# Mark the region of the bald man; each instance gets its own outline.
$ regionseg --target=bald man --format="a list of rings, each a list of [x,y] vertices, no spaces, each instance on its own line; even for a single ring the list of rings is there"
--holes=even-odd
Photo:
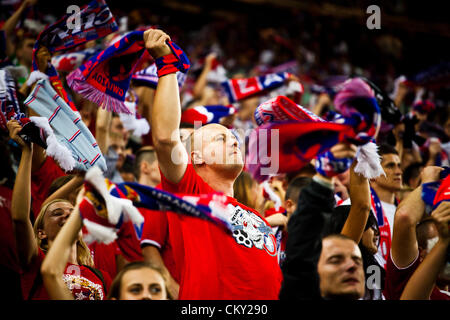
[[[178,215],[168,212],[168,232],[172,238],[176,256],[175,261],[181,271],[179,299],[277,299],[282,278],[276,255],[276,242],[269,225],[258,212],[239,203],[233,197],[233,183],[244,167],[243,156],[235,136],[224,126],[217,124],[210,124],[195,130],[190,136],[190,145],[187,151],[180,138],[179,127],[181,116],[180,100],[176,75],[172,73],[159,77],[151,115],[152,136],[161,173],[162,189],[175,193],[190,194],[199,194],[220,192],[226,195],[229,202],[228,211],[233,230],[231,236],[215,225],[205,220]],[[145,32],[144,37],[146,47],[155,59],[172,53],[166,42],[170,37],[160,30],[151,29]],[[171,230],[176,227],[177,233]]]

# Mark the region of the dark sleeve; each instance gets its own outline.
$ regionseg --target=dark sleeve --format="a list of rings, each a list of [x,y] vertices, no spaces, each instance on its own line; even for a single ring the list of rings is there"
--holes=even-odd
[[[330,188],[325,187],[313,180],[310,185],[306,186],[301,192],[296,210],[291,217],[288,223],[288,238],[286,246],[286,259],[282,268],[283,274],[283,281],[279,297],[281,299],[297,300],[306,299],[321,299],[319,283],[319,276],[317,272],[317,265],[320,255],[322,247],[322,233],[325,221],[331,213],[334,207],[335,202],[333,192]]]

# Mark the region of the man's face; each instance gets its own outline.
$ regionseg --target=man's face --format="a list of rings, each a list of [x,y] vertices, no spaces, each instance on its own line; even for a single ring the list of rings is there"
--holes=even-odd
[[[118,156],[118,159],[116,165],[116,169],[121,169],[124,163],[126,154],[125,153],[125,143],[121,136],[113,136],[115,137],[111,137],[111,141],[110,148],[113,149]]]
[[[224,169],[229,169],[234,168],[240,172],[242,169],[244,163],[242,154],[237,139],[230,130],[223,126],[218,124],[209,124],[197,130],[199,130],[194,136],[194,144],[192,149],[200,151],[201,157],[205,164]]]
[[[122,136],[124,141],[127,142],[130,135],[129,131],[126,129],[125,128],[121,120],[120,121],[120,117],[112,117],[111,125],[110,130],[111,133],[120,135],[121,136]]]
[[[402,186],[402,175],[401,164],[399,156],[395,154],[386,154],[382,156],[382,160],[381,164],[387,176],[382,175],[375,180],[375,182],[378,186],[391,191],[394,192],[401,190]]]
[[[322,245],[322,250],[318,264],[318,271],[320,279],[320,288],[322,297],[327,298],[336,298],[357,299],[363,297],[365,290],[365,279],[361,254],[360,250],[354,241],[346,239],[335,238],[331,237],[323,240]]]
[[[24,63],[27,65],[31,65],[32,61],[32,56],[35,39],[30,38],[26,38],[23,42],[21,47],[19,48],[18,49],[16,53],[18,58]]]

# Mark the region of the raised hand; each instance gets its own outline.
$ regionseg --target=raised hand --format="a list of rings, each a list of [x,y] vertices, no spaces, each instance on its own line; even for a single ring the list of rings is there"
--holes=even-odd
[[[154,59],[156,59],[161,57],[172,53],[169,47],[166,43],[166,41],[171,40],[169,35],[168,35],[161,30],[157,29],[149,29],[144,32],[144,40],[146,48]]]

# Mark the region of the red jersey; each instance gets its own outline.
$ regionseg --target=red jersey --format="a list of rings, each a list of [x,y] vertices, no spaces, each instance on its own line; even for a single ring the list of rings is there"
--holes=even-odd
[[[87,267],[82,265],[76,265],[68,263],[63,275],[63,279],[68,288],[71,290],[73,295],[76,300],[102,300],[106,299],[106,293],[101,280],[96,274]],[[32,300],[50,300],[41,277],[38,281],[38,277],[42,263],[45,257],[45,255],[41,249],[38,249],[38,254],[33,260],[26,270],[22,275],[22,288],[25,300],[29,299],[30,292],[33,288]],[[108,274],[99,270],[101,272],[105,282],[106,290],[109,290],[112,281]]]
[[[393,261],[390,254],[387,262],[386,267],[385,287],[383,293],[387,300],[399,300],[403,291],[406,286],[408,281],[418,267],[420,263],[419,256],[408,266],[404,268],[398,268]],[[439,291],[439,289],[435,286],[430,296],[430,300],[450,300],[450,296]]]
[[[282,279],[281,271],[277,262],[276,251],[276,242],[272,233],[267,233],[268,223],[255,211],[237,202],[234,198],[228,197],[229,202],[228,206],[232,210],[231,223],[233,227],[233,235],[226,234],[223,230],[214,224],[202,219],[186,216],[171,214],[178,221],[181,232],[177,234],[180,239],[174,243],[183,245],[184,255],[182,264],[179,269],[181,274],[179,299],[203,300],[207,299],[250,300],[277,299]],[[173,184],[161,174],[163,190],[174,193],[193,194],[206,194],[215,192],[195,171],[192,164],[188,164],[186,171],[181,181],[177,184]]]
[[[20,266],[18,257],[17,253],[15,235],[14,235],[12,218],[11,214],[11,210],[12,190],[6,187],[0,185],[0,244],[1,242],[0,251],[0,255],[1,259],[0,264],[7,267],[15,272],[20,273]]]
[[[126,221],[121,227],[118,233],[118,237],[115,242],[119,248],[121,253],[125,259],[129,262],[138,261],[142,261],[143,257],[140,245],[140,241],[136,233],[133,225],[131,221]]]
[[[117,256],[121,254],[120,250],[117,245],[115,241],[109,244],[100,243],[95,241],[88,245],[88,246],[96,268],[103,270],[107,272],[111,279],[114,279],[117,273],[117,264],[116,262]]]
[[[34,218],[37,218],[41,208],[42,203],[45,201],[50,186],[56,178],[66,175],[63,171],[56,163],[52,158],[47,156],[47,158],[39,169],[32,173],[31,178],[31,185],[32,207]]]
[[[178,268],[183,260],[184,255],[182,243],[176,243],[182,239],[180,236],[181,232],[177,214],[139,208],[145,219],[141,240],[141,246],[142,248],[148,245],[156,246],[160,252],[165,266],[178,284],[180,282],[181,274],[181,270]]]

